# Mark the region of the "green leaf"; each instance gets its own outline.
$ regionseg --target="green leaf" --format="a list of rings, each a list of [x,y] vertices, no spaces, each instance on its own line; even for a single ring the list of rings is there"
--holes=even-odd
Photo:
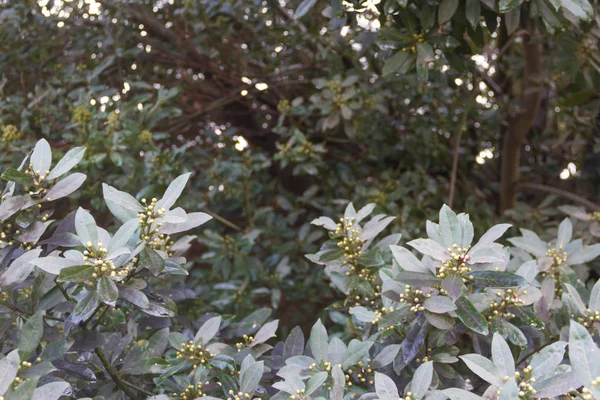
[[[600,374],[600,350],[595,343],[587,329],[583,326],[571,319],[569,333],[569,358],[573,371],[581,380],[583,386],[590,388],[594,386],[592,383]]]
[[[98,229],[95,221],[91,214],[87,211],[80,207],[77,211],[75,217],[75,226],[77,235],[84,246],[90,245],[96,248],[98,240]]]
[[[398,354],[401,349],[401,345],[394,344],[383,347],[374,359],[372,364],[374,368],[381,368],[386,366],[392,363]]]
[[[446,291],[449,297],[455,302],[462,294],[464,286],[461,276],[451,275],[443,279],[441,285],[442,285],[442,289]]]
[[[180,196],[188,181],[191,173],[187,173],[179,176],[174,180],[171,183],[168,187],[163,196],[156,204],[155,209],[159,210],[164,208],[166,212],[172,207]]]
[[[79,189],[85,181],[87,177],[84,173],[74,173],[69,175],[55,184],[51,189],[49,189],[44,198],[44,201],[54,201],[67,196]]]
[[[434,61],[434,54],[433,49],[430,44],[424,43],[418,43],[417,46],[417,61],[416,65],[417,71],[417,75],[420,80],[427,80],[428,76],[429,62]]]
[[[500,394],[497,400],[513,400],[519,398],[519,388],[514,377],[511,377],[501,388]]]
[[[213,339],[218,332],[221,324],[222,317],[218,316],[210,319],[203,324],[195,336],[194,340],[194,344],[206,345],[209,341]]]
[[[600,256],[600,243],[584,247],[573,254],[567,255],[567,264],[572,265],[583,264],[591,261]]]
[[[451,388],[440,391],[451,400],[481,400],[483,398],[471,392],[462,389],[454,388]]]
[[[55,179],[68,172],[76,165],[81,161],[85,153],[85,147],[75,147],[67,152],[63,158],[59,161],[46,178],[47,180]]]
[[[165,265],[165,260],[154,250],[148,247],[144,247],[140,254],[140,264],[143,268],[147,268],[153,275],[157,275],[164,269]]]
[[[384,261],[380,254],[376,252],[370,251],[371,252],[366,252],[362,254],[357,257],[357,262],[361,265],[367,267],[375,267],[383,265]]]
[[[374,343],[370,341],[361,342],[357,340],[352,340],[349,345],[347,352],[342,364],[342,368],[345,369],[357,364],[360,361],[367,355]]]
[[[522,4],[524,0],[500,0],[499,3],[499,12],[502,13],[506,13],[518,7]]]
[[[132,219],[137,218],[138,214],[143,211],[143,208],[139,202],[131,195],[125,192],[116,189],[106,184],[103,184],[103,196],[107,206],[112,214],[120,221],[124,223]]]
[[[502,288],[523,287],[529,286],[527,280],[522,276],[507,272],[499,271],[475,271],[470,273],[469,279],[476,285],[487,287]]]
[[[302,2],[297,8],[294,13],[294,19],[298,19],[307,14],[310,10],[317,2],[317,0],[303,0]]]
[[[262,377],[264,370],[264,361],[256,362],[251,364],[246,368],[242,368],[240,375],[240,391],[249,394],[251,398],[256,389]]]
[[[519,26],[520,22],[521,14],[521,8],[515,8],[504,15],[505,23],[508,36],[509,35],[516,31]]]
[[[515,371],[515,365],[514,358],[510,349],[510,348],[502,336],[498,333],[494,333],[492,341],[491,352],[494,365],[499,369],[500,373],[506,376],[513,376]]]
[[[113,280],[103,275],[98,284],[98,296],[101,301],[106,304],[113,307],[116,305],[116,301],[118,298],[119,292],[117,287]]]
[[[528,309],[521,307],[514,307],[513,310],[514,314],[528,325],[536,329],[544,329],[544,323],[530,311]]]
[[[13,350],[5,357],[0,360],[0,395],[5,393],[8,389],[17,375],[20,363],[20,359],[18,350]]]
[[[405,338],[402,343],[402,355],[405,363],[410,363],[414,359],[424,341],[429,329],[429,324],[423,315],[416,318],[413,322]]]
[[[423,304],[426,310],[435,313],[445,313],[456,310],[457,308],[453,301],[449,298],[445,296],[434,296],[425,300]]]
[[[523,332],[519,328],[507,321],[501,320],[498,330],[501,334],[506,335],[507,339],[512,343],[517,346],[521,347],[523,349],[527,347],[527,339]]]
[[[285,359],[302,354],[304,350],[304,338],[303,333],[300,327],[296,326],[292,330],[285,341],[283,349],[283,355]]]
[[[330,400],[343,400],[345,381],[345,376],[343,370],[337,365],[335,365],[332,370],[333,386],[330,393]]]
[[[12,391],[7,397],[7,400],[32,400],[36,387],[38,383],[39,377],[35,377],[25,381],[18,386],[16,390]]]
[[[356,306],[358,307],[354,307],[349,310],[349,314],[355,316],[359,321],[368,323],[372,323],[376,321],[377,319],[377,314],[374,312],[369,310],[364,307],[360,306]]]
[[[39,311],[32,316],[31,316],[18,332],[18,341],[17,348],[19,349],[20,355],[22,360],[27,360],[29,357],[36,349],[39,344],[43,334],[43,324],[44,326],[42,311]]]
[[[553,6],[555,11],[558,11],[560,9],[562,2],[562,0],[548,0],[551,5]]]
[[[540,380],[553,371],[563,361],[565,350],[567,343],[563,341],[558,341],[545,347],[533,356],[528,364],[533,368],[532,376],[537,380]]]
[[[148,308],[149,304],[149,300],[145,294],[139,290],[130,286],[119,285],[119,296],[124,300],[142,309]]]
[[[310,377],[306,384],[305,388],[304,395],[309,396],[320,388],[327,379],[329,375],[327,371],[322,371]]]
[[[41,249],[34,249],[23,254],[13,261],[0,277],[0,286],[6,287],[15,284],[21,283],[30,275],[34,268],[32,261],[38,258],[42,251]]]
[[[31,400],[57,400],[64,395],[66,391],[70,388],[70,384],[66,382],[62,381],[58,381],[54,382],[51,382],[44,385],[35,389]]]
[[[380,372],[376,372],[374,380],[375,382],[375,389],[377,396],[380,400],[398,400],[399,396],[398,389],[394,381],[386,375]]]
[[[328,351],[328,335],[326,329],[322,323],[320,319],[312,327],[310,336],[309,340],[309,344],[313,357],[317,361],[322,361],[327,359]]]
[[[468,21],[471,25],[474,30],[479,24],[480,20],[481,9],[480,0],[466,0],[466,8],[465,6],[466,17]]]
[[[482,335],[487,336],[489,332],[488,328],[488,324],[486,318],[480,313],[479,313],[475,307],[467,297],[463,296],[457,299],[455,303],[457,307],[456,313],[461,322],[470,329]]]
[[[394,245],[390,245],[389,247],[396,262],[397,262],[401,269],[408,271],[424,273],[430,273],[430,270],[407,249],[401,246]]]
[[[439,283],[441,280],[434,275],[430,273],[422,273],[416,272],[400,271],[393,277],[397,280],[403,283],[413,286],[418,287],[422,287],[426,286],[430,287]]]
[[[466,354],[458,357],[466,364],[468,368],[485,381],[493,385],[500,387],[504,384],[503,379],[504,375],[498,369],[493,362],[479,354]]]
[[[96,291],[92,290],[80,301],[78,302],[73,311],[69,316],[65,322],[65,331],[67,332],[74,326],[78,325],[92,316],[99,304],[99,299]]]
[[[32,164],[33,170],[38,173],[42,175],[46,175],[46,171],[48,171],[51,165],[52,159],[52,153],[51,148],[49,144],[45,139],[40,139],[36,144],[30,159],[30,164]]]
[[[161,301],[155,300],[149,301],[148,307],[142,309],[143,312],[151,315],[163,318],[171,318],[177,316],[177,307],[174,301],[167,297],[163,297]]]
[[[411,391],[414,397],[418,400],[422,399],[425,394],[429,388],[432,382],[433,376],[433,362],[429,361],[419,366],[415,372],[411,384]]]
[[[408,63],[411,58],[409,52],[400,50],[388,59],[385,63],[382,70],[382,76],[387,76],[398,71],[404,67]]]
[[[68,267],[60,269],[59,277],[59,281],[66,282],[84,282],[89,281],[93,279],[94,267],[93,265],[77,265],[75,266]]]
[[[594,11],[592,6],[588,0],[561,0],[561,6],[569,11],[578,18],[584,20],[588,21],[592,19],[594,15]]]
[[[3,174],[2,172],[1,178],[5,180],[5,181],[14,182],[21,185],[26,186],[33,184],[33,179],[31,175],[26,174],[13,168],[7,168]]]
[[[276,332],[279,324],[279,320],[274,320],[262,326],[259,330],[254,336],[254,340],[250,346],[252,347],[259,344],[264,343],[271,338],[276,336]]]
[[[438,24],[442,25],[449,21],[453,17],[457,10],[459,5],[459,0],[442,0],[439,5],[438,12]]]

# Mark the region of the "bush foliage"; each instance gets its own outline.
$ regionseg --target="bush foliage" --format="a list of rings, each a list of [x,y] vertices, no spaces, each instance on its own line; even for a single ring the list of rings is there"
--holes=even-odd
[[[103,183],[103,198],[116,223],[106,229],[99,226],[90,212],[81,207],[59,220],[53,220],[55,202],[79,189],[87,177],[80,172],[68,173],[84,158],[85,148],[72,148],[52,168],[52,152],[47,140],[40,140],[18,168],[7,169],[1,176],[6,182],[0,207],[2,271],[3,348],[9,351],[0,361],[0,391],[6,399],[57,399],[64,395],[99,398],[150,396],[154,399],[228,398],[317,399],[472,399],[483,398],[516,399],[553,398],[562,395],[590,399],[600,395],[600,351],[593,339],[600,321],[600,282],[586,284],[590,263],[600,255],[600,245],[573,238],[573,224],[568,217],[559,224],[556,237],[546,243],[533,231],[521,229],[522,235],[508,239],[512,248],[498,243],[511,224],[494,225],[476,240],[469,214],[457,214],[444,204],[436,222],[427,221],[427,238],[414,239],[400,247],[401,233],[378,238],[395,217],[372,215],[374,203],[357,210],[350,202],[338,223],[325,215],[311,222],[329,232],[319,251],[305,256],[312,262],[324,266],[328,277],[344,299],[330,306],[330,319],[345,328],[329,332],[319,318],[306,338],[298,326],[284,338],[277,335],[279,319],[271,320],[271,309],[261,308],[244,317],[211,313],[192,319],[179,316],[177,303],[187,296],[171,288],[167,281],[190,273],[185,255],[194,236],[180,235],[211,220],[205,212],[188,212],[174,205],[185,190],[190,174],[181,175],[172,181],[160,198],[138,198]],[[278,264],[279,273],[286,275],[286,264]],[[44,235],[50,225],[57,226],[49,235]]]
[[[600,399],[600,243],[600,120],[598,94],[600,77],[598,0],[156,0],[144,1],[0,0],[0,190],[0,400],[59,399],[315,399],[450,400]]]

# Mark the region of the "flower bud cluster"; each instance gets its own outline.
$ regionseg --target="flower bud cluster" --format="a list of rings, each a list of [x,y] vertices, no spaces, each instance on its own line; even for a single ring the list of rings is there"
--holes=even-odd
[[[202,384],[198,383],[197,387],[191,384],[187,386],[184,390],[184,391],[179,394],[179,398],[182,400],[192,400],[204,396],[204,393],[202,391]],[[177,396],[176,392],[172,395]]]
[[[232,390],[231,390],[227,393],[232,397],[228,397],[228,400],[246,400],[251,398],[250,394],[241,392],[236,393]]]
[[[148,246],[155,250],[161,250],[168,251],[173,243],[170,239],[170,235],[161,234],[159,231],[163,223],[155,221],[163,216],[166,211],[164,208],[157,209],[156,205],[158,201],[156,198],[151,199],[149,205],[145,197],[141,201],[144,206],[144,210],[138,214],[139,222],[141,229],[141,238],[147,242]]]
[[[119,268],[115,266],[113,261],[105,259],[108,252],[108,249],[104,246],[102,242],[98,242],[95,247],[91,241],[86,244],[87,249],[83,252],[86,265],[93,266],[94,270],[92,276],[96,281],[105,276],[113,280],[120,280],[127,276],[133,269],[133,265],[127,265]]]
[[[443,279],[449,276],[462,276],[464,281],[469,277],[465,275],[469,275],[472,269],[465,264],[470,260],[470,255],[467,254],[470,248],[470,246],[466,248],[461,248],[456,244],[454,244],[449,248],[447,250],[451,258],[443,263],[441,268],[437,271],[437,278]]]
[[[352,368],[348,369],[345,379],[348,386],[352,386],[352,381],[360,385],[368,384],[373,385],[374,383],[374,371],[371,364],[372,359],[367,359],[366,362],[360,361],[357,364],[356,368]]]
[[[517,316],[508,310],[512,307],[518,307],[524,305],[524,300],[519,297],[517,290],[509,289],[505,291],[496,293],[496,296],[500,299],[496,300],[492,300],[489,307],[490,311],[490,315],[487,317],[489,321],[498,316],[502,318],[511,319]],[[523,290],[522,293],[526,295],[528,290]]]
[[[553,262],[553,267],[558,267],[567,262],[567,253],[564,251],[562,246],[560,246],[559,249],[553,248],[551,248],[547,251],[546,256],[552,258]]]
[[[586,315],[583,317],[578,317],[577,319],[581,324],[587,328],[594,328],[595,324],[600,322],[600,312],[598,311],[592,311],[588,308],[586,311]]]
[[[342,238],[337,244],[344,252],[344,259],[343,264],[351,270],[345,274],[349,276],[353,274],[357,274],[362,278],[367,279],[371,277],[368,270],[361,267],[358,261],[358,257],[362,254],[362,248],[364,244],[364,241],[360,239],[360,229],[355,228],[355,217],[349,218],[341,218],[334,232],[334,236],[342,236]]]
[[[191,339],[188,343],[182,343],[181,348],[176,354],[176,359],[181,359],[188,360],[194,363],[194,368],[197,368],[201,364],[206,366],[215,355],[201,345],[199,344],[195,345]]]
[[[410,305],[410,310],[415,313],[420,311],[424,311],[423,303],[427,298],[431,297],[431,294],[424,294],[422,290],[417,289],[413,290],[410,285],[406,285],[405,289],[405,293],[400,294],[400,302]]]
[[[239,353],[242,349],[248,346],[254,342],[254,337],[244,334],[243,336],[244,342],[242,342],[236,343],[236,347]]]
[[[7,125],[3,128],[2,139],[7,143],[9,143],[14,141],[20,139],[21,135],[21,134],[18,129],[15,125]]]

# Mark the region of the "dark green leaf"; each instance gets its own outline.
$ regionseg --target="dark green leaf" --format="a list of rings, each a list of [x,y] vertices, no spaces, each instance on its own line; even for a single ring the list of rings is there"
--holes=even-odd
[[[92,290],[80,301],[78,302],[73,311],[69,316],[65,322],[65,331],[67,332],[73,327],[78,325],[92,316],[99,304],[99,299],[96,291]]]
[[[536,329],[544,329],[544,323],[529,310],[522,307],[514,307],[513,312],[516,316],[522,320],[528,325]]]
[[[407,51],[400,50],[387,60],[384,65],[382,71],[382,75],[385,76],[389,75],[398,71],[404,67],[404,65],[408,63],[411,57],[409,52]]]
[[[59,281],[68,282],[84,282],[89,281],[93,279],[94,267],[93,265],[78,265],[64,268],[60,270]]]
[[[500,288],[523,287],[529,286],[527,280],[522,276],[507,272],[499,271],[475,271],[470,273],[469,279],[473,281],[474,284],[479,286]]]
[[[1,178],[7,181],[15,182],[16,183],[25,186],[29,185],[33,183],[33,179],[31,175],[26,174],[13,168],[7,168],[3,174],[2,172]]]
[[[465,6],[466,17],[468,21],[474,29],[479,25],[480,19],[481,9],[480,0],[466,0],[466,8]]]
[[[27,360],[29,357],[35,350],[39,344],[43,334],[43,326],[44,324],[42,311],[39,311],[28,319],[21,329],[18,332],[18,341],[17,348],[19,349],[19,353],[22,360]]]
[[[295,11],[294,15],[294,19],[298,19],[307,14],[314,5],[316,4],[317,0],[303,0],[302,2]]]
[[[106,304],[114,307],[118,298],[119,292],[117,287],[113,280],[112,280],[106,276],[102,276],[98,283],[98,296],[101,301]]]
[[[430,273],[423,273],[413,272],[401,271],[395,275],[395,279],[403,283],[413,286],[418,287],[422,287],[427,286],[429,287],[440,283],[440,279],[434,275]]]
[[[154,250],[146,246],[140,253],[140,264],[143,268],[147,268],[153,275],[157,275],[164,269],[165,265],[165,260]]]
[[[456,300],[456,304],[457,308],[456,312],[459,319],[470,329],[482,335],[487,336],[489,332],[487,320],[485,318],[481,313],[479,313],[475,307],[467,297],[462,296]]]
[[[406,337],[402,343],[402,355],[404,360],[407,364],[411,362],[417,354],[420,348],[424,341],[429,327],[429,323],[425,319],[424,315],[420,315],[413,323]]]
[[[506,13],[518,7],[522,4],[524,0],[500,0],[499,3],[499,12],[502,13]]]
[[[438,12],[438,24],[442,25],[449,21],[453,17],[457,10],[459,5],[459,0],[442,0],[439,5]]]

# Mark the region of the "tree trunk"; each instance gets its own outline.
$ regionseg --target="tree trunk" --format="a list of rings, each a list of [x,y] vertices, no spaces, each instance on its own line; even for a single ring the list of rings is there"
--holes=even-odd
[[[517,195],[517,189],[516,184],[519,180],[521,147],[535,120],[540,108],[543,86],[542,77],[543,73],[542,62],[543,45],[536,41],[537,37],[532,37],[534,31],[529,34],[523,36],[524,56],[524,72],[520,108],[517,114],[510,118],[508,130],[505,134],[502,153],[500,205],[499,210],[501,214],[515,206]]]

